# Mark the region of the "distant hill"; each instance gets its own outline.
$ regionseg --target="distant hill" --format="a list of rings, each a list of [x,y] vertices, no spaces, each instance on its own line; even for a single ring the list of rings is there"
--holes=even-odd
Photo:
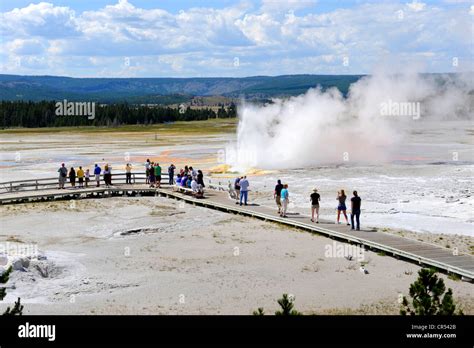
[[[251,99],[263,99],[272,97],[297,95],[305,92],[310,88],[320,86],[324,89],[336,86],[343,94],[347,94],[350,84],[356,82],[363,75],[288,75],[271,77],[267,76],[259,76],[240,78],[76,78],[53,76],[32,76],[4,75],[0,74],[0,100],[18,101],[23,100],[35,101],[48,100],[92,100],[105,103],[115,102],[173,104],[190,101],[193,96],[222,96],[232,98],[244,96]]]

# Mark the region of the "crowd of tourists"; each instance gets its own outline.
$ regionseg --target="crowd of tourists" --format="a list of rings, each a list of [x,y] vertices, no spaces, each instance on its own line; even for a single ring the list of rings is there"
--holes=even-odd
[[[175,187],[192,191],[194,195],[202,197],[205,185],[203,171],[195,169],[191,166],[186,165],[178,171],[175,165],[171,164],[168,168],[168,184]],[[337,216],[336,223],[340,225],[341,215],[345,218],[345,223],[353,229],[360,230],[361,199],[358,195],[357,191],[353,191],[353,197],[350,199],[351,209],[350,217],[351,223],[349,223],[346,204],[347,198],[345,191],[342,189],[337,192]],[[63,162],[61,166],[58,170],[59,174],[59,189],[65,189],[65,184],[68,179],[72,188],[76,188],[76,180],[78,184],[78,188],[86,188],[90,186],[91,174],[89,169],[84,169],[80,165],[76,171],[72,166],[69,171]],[[289,202],[290,202],[289,185],[278,180],[273,193],[273,196],[278,209],[278,214],[282,217],[287,218]],[[145,167],[146,183],[152,188],[161,188],[162,168],[158,162],[154,162],[147,159],[145,163]],[[250,184],[246,176],[240,176],[234,179],[233,187],[236,204],[248,206],[248,196]],[[100,187],[101,181],[101,173],[106,187],[112,186],[112,168],[110,164],[105,164],[103,169],[95,163],[93,173],[94,179],[96,183],[96,187]],[[309,200],[311,205],[311,221],[319,224],[319,214],[321,197],[317,188],[314,188],[309,196]],[[126,184],[132,184],[132,165],[128,162],[125,167],[125,172],[126,176],[125,180]]]
[[[344,190],[342,189],[337,192],[336,201],[337,199],[337,214],[336,223],[340,225],[341,212],[344,217],[346,224],[352,228],[350,229],[360,230],[361,199],[359,196],[357,191],[353,190],[353,196],[350,200],[351,206],[351,215],[350,213],[351,224],[348,220],[346,203],[347,197]],[[278,180],[274,190],[274,197],[278,210],[278,214],[282,217],[288,217],[287,214],[288,206],[290,197],[288,188],[288,184],[282,184],[281,180]],[[309,200],[311,205],[311,221],[319,224],[319,214],[321,197],[317,188],[314,188],[309,196]]]
[[[59,189],[65,189],[65,185],[68,179],[72,188],[76,188],[76,181],[79,188],[85,188],[89,187],[91,179],[91,174],[89,169],[84,169],[80,165],[76,171],[73,166],[68,170],[63,162],[58,170],[59,176]],[[109,164],[105,164],[103,169],[97,164],[95,164],[93,172],[94,179],[96,183],[96,187],[100,187],[101,177],[102,173],[104,184],[108,187],[112,185],[112,168]],[[131,183],[131,165],[127,163],[126,168],[126,183]]]
[[[188,188],[197,193],[202,193],[205,187],[204,180],[204,176],[202,170],[196,170],[191,166],[187,165],[180,169],[175,178],[176,166],[172,163],[168,168],[168,184],[184,188]],[[76,181],[78,184],[77,188],[85,188],[89,187],[91,179],[91,174],[89,169],[84,170],[80,165],[77,170],[72,167],[68,170],[63,162],[58,170],[59,176],[59,189],[65,189],[65,185],[68,180],[72,188],[76,188]],[[154,162],[147,159],[145,163],[145,181],[147,185],[152,188],[160,188],[162,179],[162,168],[158,162]],[[102,179],[107,188],[112,186],[112,166],[106,163],[102,169],[99,164],[95,164],[93,171],[94,179],[96,183],[96,187],[100,187]],[[132,165],[128,162],[125,166],[125,184],[132,184]]]
[[[204,180],[204,176],[202,170],[196,170],[191,166],[186,165],[182,168],[176,174],[177,167],[172,163],[168,168],[168,184],[178,187],[191,189],[195,193],[202,193],[205,187]],[[146,178],[146,183],[150,185],[150,187],[161,187],[161,177],[162,169],[159,163],[153,163],[148,158],[145,164]],[[175,179],[175,172],[177,177]]]
[[[357,191],[353,191],[353,196],[350,200],[351,206],[351,215],[350,213],[351,224],[348,220],[346,203],[347,197],[344,190],[342,189],[337,192],[337,216],[336,223],[340,224],[341,213],[344,217],[347,225],[356,230],[360,230],[361,199],[358,195]],[[281,180],[278,180],[273,193],[274,199],[278,209],[278,214],[282,217],[287,218],[288,210],[290,199],[289,188],[289,184],[282,184]],[[234,179],[233,188],[235,193],[233,196],[236,200],[236,204],[247,205],[248,203],[249,182],[246,176],[240,176]],[[310,194],[309,199],[311,207],[311,221],[319,224],[319,214],[321,197],[317,188],[314,188]]]

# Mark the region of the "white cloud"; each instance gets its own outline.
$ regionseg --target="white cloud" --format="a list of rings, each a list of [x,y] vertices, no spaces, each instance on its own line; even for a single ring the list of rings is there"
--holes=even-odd
[[[289,73],[368,73],[379,60],[399,57],[403,62],[424,59],[426,69],[451,70],[451,57],[461,57],[461,63],[474,53],[468,37],[472,28],[473,5],[468,12],[465,5],[435,6],[416,1],[404,4],[386,2],[357,5],[324,12],[318,11],[318,2],[302,0],[294,1],[264,0],[260,8],[244,2],[221,9],[200,7],[184,9],[178,13],[171,13],[159,8],[149,9],[138,8],[126,0],[121,0],[114,4],[77,14],[73,9],[44,2],[30,5],[0,14],[0,33],[3,37],[0,58],[9,63],[9,70],[21,73],[35,73],[32,68],[45,69],[45,73],[73,75],[94,74],[122,75],[131,74],[150,76],[194,76],[198,75],[217,76],[234,76]],[[123,63],[124,57],[131,57],[136,64],[124,69]],[[237,69],[232,63],[234,57],[239,57],[241,63]],[[350,64],[344,67],[341,62],[344,56],[349,57]],[[19,59],[33,64],[11,65]]]
[[[316,6],[317,2],[316,0],[262,0],[261,10],[265,12],[281,12],[294,11],[300,9]]]
[[[7,43],[6,46],[6,50],[16,55],[28,55],[41,54],[44,50],[44,45],[41,40],[35,39],[15,39]]]
[[[74,11],[67,7],[61,7],[55,6],[50,3],[43,2],[36,4],[31,4],[23,8],[16,8],[9,12],[0,14],[0,33],[8,37],[17,35],[32,36],[39,36],[47,38],[64,37],[77,34],[76,29],[76,20]]]
[[[407,6],[412,10],[416,12],[422,11],[425,8],[426,4],[415,0],[413,2],[409,3],[407,3]]]

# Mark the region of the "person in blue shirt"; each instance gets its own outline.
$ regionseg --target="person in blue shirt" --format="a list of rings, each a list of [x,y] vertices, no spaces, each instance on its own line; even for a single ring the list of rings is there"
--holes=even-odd
[[[246,177],[245,175],[239,182],[240,190],[240,204],[242,207],[242,201],[244,201],[244,204],[247,205],[248,193],[249,182]]]
[[[240,196],[240,180],[244,178],[242,177],[237,177],[234,182],[234,188],[236,195],[236,204],[239,204]]]
[[[191,174],[190,176],[189,174],[188,179],[186,183],[186,186],[189,188],[191,188],[192,178]]]
[[[289,202],[289,197],[288,184],[284,184],[283,187],[283,189],[281,191],[281,198],[282,208],[280,214],[281,217],[287,217],[287,215],[286,214]]]
[[[178,187],[181,183],[181,176],[178,172],[176,180],[176,184]]]
[[[169,181],[169,185],[173,185],[174,183],[173,178],[174,180],[174,172],[176,168],[174,165],[175,164],[171,164],[168,168]]]
[[[99,187],[100,185],[100,181],[101,167],[97,164],[95,164],[94,172],[96,183],[97,181],[97,185],[95,186]]]

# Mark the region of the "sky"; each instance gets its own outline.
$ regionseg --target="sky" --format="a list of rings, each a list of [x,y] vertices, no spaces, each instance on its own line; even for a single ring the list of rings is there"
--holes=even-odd
[[[68,0],[37,2],[22,0],[0,1],[0,74],[55,75],[77,77],[235,77],[263,75],[308,74],[367,74],[381,68],[394,72],[409,68],[422,72],[457,72],[474,70],[474,2],[459,0],[421,1],[379,1],[269,0],[249,1],[183,0],[165,1],[143,0]]]

